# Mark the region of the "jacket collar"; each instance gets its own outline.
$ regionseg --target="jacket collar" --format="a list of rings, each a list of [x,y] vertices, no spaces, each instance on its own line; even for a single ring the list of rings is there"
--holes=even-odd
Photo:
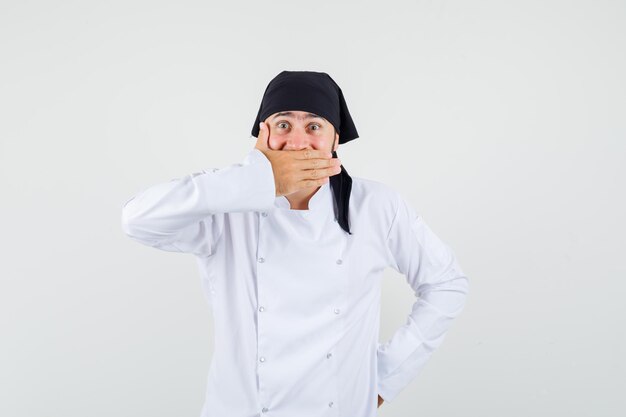
[[[328,182],[321,185],[319,189],[313,194],[309,200],[308,205],[309,210],[292,210],[301,212],[311,211],[332,210],[332,195],[330,192],[330,183]],[[286,196],[278,196],[275,200],[275,206],[279,208],[291,210],[290,207],[290,203]]]

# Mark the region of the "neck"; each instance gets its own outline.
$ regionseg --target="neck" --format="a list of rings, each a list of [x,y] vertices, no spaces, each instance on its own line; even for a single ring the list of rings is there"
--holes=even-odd
[[[290,209],[295,210],[307,210],[309,209],[308,205],[309,201],[312,197],[322,186],[316,186],[310,188],[302,189],[298,191],[291,194],[285,196],[290,204]]]

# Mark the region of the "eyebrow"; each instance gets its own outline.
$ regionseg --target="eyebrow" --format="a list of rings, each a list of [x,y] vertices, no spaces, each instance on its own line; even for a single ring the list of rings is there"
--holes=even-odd
[[[280,116],[293,116],[293,113],[289,111],[287,112],[280,112],[275,115],[272,119],[272,120]],[[313,113],[306,113],[304,117],[305,118],[317,118],[322,119],[322,117],[317,115]]]

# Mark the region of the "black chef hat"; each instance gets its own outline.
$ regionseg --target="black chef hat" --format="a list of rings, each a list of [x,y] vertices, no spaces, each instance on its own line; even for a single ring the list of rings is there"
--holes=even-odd
[[[360,137],[351,117],[341,89],[327,73],[308,71],[281,71],[267,86],[255,121],[252,130],[252,136],[258,137],[259,131],[259,123],[275,112],[294,110],[311,112],[323,117],[333,125],[339,134],[339,145]],[[342,229],[350,234],[348,216],[352,179],[341,164],[341,172],[336,175],[330,176],[330,183],[333,193],[335,216]],[[334,150],[332,154],[333,158],[338,158]]]

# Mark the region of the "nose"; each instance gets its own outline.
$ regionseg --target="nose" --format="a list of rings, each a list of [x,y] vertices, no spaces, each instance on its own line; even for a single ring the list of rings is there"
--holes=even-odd
[[[286,137],[285,144],[283,148],[285,150],[301,150],[311,148],[310,143],[310,139],[303,128],[301,129],[293,129]]]

